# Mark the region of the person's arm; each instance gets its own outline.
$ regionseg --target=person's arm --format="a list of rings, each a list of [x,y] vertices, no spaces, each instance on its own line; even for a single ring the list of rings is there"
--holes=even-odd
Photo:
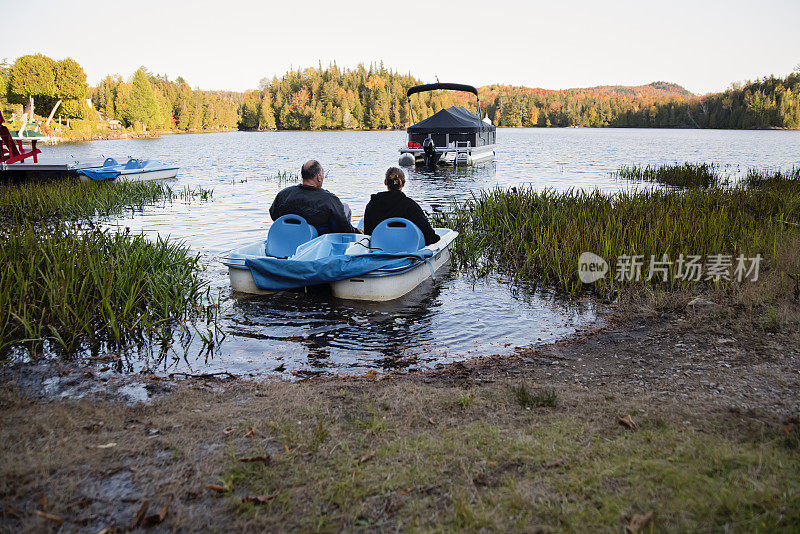
[[[336,196],[331,194],[330,199],[331,218],[336,225],[338,231],[342,233],[361,233],[360,231],[352,226],[345,214],[344,207],[341,201]]]
[[[370,235],[374,229],[377,225],[377,217],[375,211],[374,196],[368,203],[365,209],[364,216],[364,234]]]
[[[422,209],[414,200],[409,198],[409,209],[410,213],[409,219],[422,231],[425,241],[426,246],[438,242],[440,238],[433,229],[429,222],[427,217]]]
[[[281,206],[283,202],[282,191],[276,195],[276,196],[269,210],[270,215],[273,221],[277,220],[281,216],[280,209],[281,211]]]

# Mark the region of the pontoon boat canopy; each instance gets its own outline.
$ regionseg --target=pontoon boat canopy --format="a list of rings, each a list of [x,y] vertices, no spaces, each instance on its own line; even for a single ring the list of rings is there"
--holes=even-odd
[[[474,132],[494,131],[496,127],[483,121],[463,107],[459,106],[455,106],[449,108],[443,109],[430,117],[422,121],[407,128],[408,134],[434,132],[444,134],[450,134]]]
[[[437,83],[433,84],[425,84],[412,87],[407,91],[407,98],[416,93],[436,90],[440,89],[447,90],[455,90],[469,92],[478,95],[478,92],[476,88],[472,86],[463,84],[447,83]]]

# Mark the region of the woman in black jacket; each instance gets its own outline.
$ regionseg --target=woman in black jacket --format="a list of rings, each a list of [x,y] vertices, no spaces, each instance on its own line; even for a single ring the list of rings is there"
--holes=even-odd
[[[439,236],[435,233],[422,209],[414,200],[406,196],[402,191],[405,181],[405,176],[402,170],[396,167],[391,167],[386,172],[384,182],[388,190],[384,192],[373,194],[365,209],[364,222],[364,233],[369,235],[383,220],[395,217],[401,217],[407,219],[416,225],[423,233],[426,246],[439,241]]]

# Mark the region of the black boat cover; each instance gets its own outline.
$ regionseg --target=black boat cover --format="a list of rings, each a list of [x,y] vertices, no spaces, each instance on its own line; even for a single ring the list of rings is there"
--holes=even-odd
[[[428,118],[407,128],[407,133],[431,133],[431,132],[448,134],[477,132],[486,131],[495,131],[496,127],[481,120],[475,115],[463,107],[459,106],[454,106],[440,111]]]

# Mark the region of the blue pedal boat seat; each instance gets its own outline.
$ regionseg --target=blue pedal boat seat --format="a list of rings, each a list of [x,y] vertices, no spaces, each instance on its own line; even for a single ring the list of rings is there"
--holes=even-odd
[[[110,158],[106,158],[103,164],[103,167],[110,167],[117,166],[118,162],[113,158],[109,157]]]
[[[141,169],[142,165],[140,161],[133,158],[130,158],[123,168],[126,170],[137,169]]]
[[[394,217],[385,220],[378,224],[373,231],[371,236],[370,247],[373,252],[398,253],[415,252],[425,247],[425,240],[421,231],[417,226],[407,219],[398,217]]]
[[[287,258],[295,253],[298,246],[312,240],[318,236],[317,230],[312,226],[301,216],[289,214],[280,217],[273,223],[269,230],[266,245],[266,255],[278,258]]]

